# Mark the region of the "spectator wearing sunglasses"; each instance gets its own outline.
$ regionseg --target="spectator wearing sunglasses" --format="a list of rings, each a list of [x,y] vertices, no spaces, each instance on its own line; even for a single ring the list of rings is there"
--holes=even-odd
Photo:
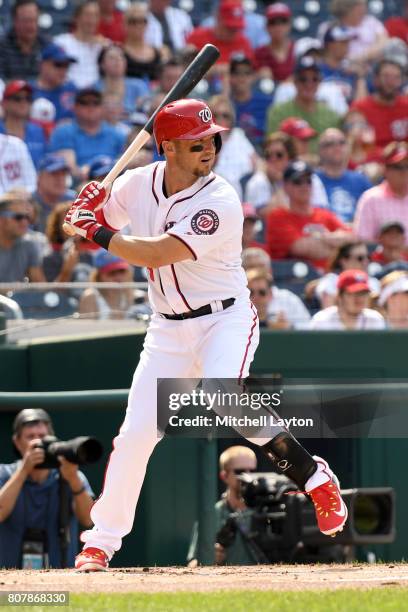
[[[41,250],[38,241],[29,235],[30,215],[28,203],[28,194],[20,189],[3,194],[0,198],[0,282],[8,282],[13,283],[28,280],[32,282],[46,282],[41,265]]]
[[[313,169],[302,160],[290,162],[283,174],[284,189],[289,200],[289,208],[281,206],[276,208],[269,213],[267,220],[266,241],[269,253],[273,259],[297,258],[305,261],[313,265],[320,271],[324,270],[328,259],[337,247],[350,240],[352,235],[349,228],[329,210],[313,207],[311,201]]]
[[[256,563],[241,532],[246,533],[250,527],[253,511],[247,507],[241,495],[241,486],[237,476],[244,473],[257,472],[257,461],[255,453],[248,447],[238,445],[227,448],[219,457],[219,478],[227,488],[215,506],[216,525],[215,530],[217,536],[233,512],[240,527],[237,532],[230,546],[225,547],[216,540],[214,547],[214,560],[216,565],[250,565]],[[197,547],[199,527],[197,521],[194,525],[190,546],[187,557],[187,561],[190,567],[197,567]]]
[[[32,87],[25,81],[19,80],[15,80],[8,83],[4,91],[2,104],[3,114],[3,118],[0,122],[0,133],[14,136],[19,138],[25,142],[29,151],[35,167],[38,168],[39,162],[44,155],[46,150],[46,136],[43,128],[29,120],[32,101]]]
[[[354,223],[354,231],[359,238],[370,243],[376,242],[381,227],[390,220],[397,221],[403,225],[404,229],[408,228],[408,147],[406,143],[392,142],[383,151],[384,175],[384,180],[379,184],[364,192],[358,202]],[[405,231],[405,244],[408,245],[408,237]]]
[[[70,119],[74,116],[73,111],[75,96],[77,89],[73,82],[68,80],[68,71],[71,64],[77,62],[74,58],[67,54],[63,48],[53,43],[49,43],[43,50],[41,57],[40,69],[38,78],[32,84],[34,101],[40,98],[44,98],[53,104],[55,111],[55,122],[57,123],[64,119]]]
[[[337,281],[339,276],[343,271],[351,269],[367,272],[370,259],[367,247],[364,242],[355,242],[350,241],[337,248],[327,264],[327,273],[316,281],[312,281],[307,285],[305,293],[310,295],[314,293],[323,309],[335,304],[337,293]],[[380,285],[378,279],[374,277],[369,277],[368,282],[371,293],[377,293]]]
[[[315,130],[317,135],[321,134],[326,128],[339,126],[341,116],[334,112],[323,102],[318,101],[317,94],[318,88],[321,81],[321,75],[319,67],[316,61],[312,57],[304,56],[299,59],[295,67],[294,76],[295,95],[294,99],[284,103],[270,106],[268,113],[267,128],[268,133],[278,130],[282,121],[288,117],[298,117],[306,120],[311,127]],[[312,147],[315,151],[317,147],[317,141],[315,137],[312,141]]]
[[[255,79],[252,61],[243,54],[236,54],[231,57],[229,68],[229,89],[230,97],[234,107],[236,118],[236,125],[242,129],[250,141],[255,145],[258,150],[262,147],[262,143],[264,139],[265,133],[266,113],[272,99],[271,95],[267,95],[254,87]]]
[[[300,298],[292,292],[286,289],[278,288],[273,282],[273,275],[262,268],[253,268],[247,270],[248,288],[250,292],[251,300],[257,311],[260,327],[271,329],[304,329],[308,327],[310,315]]]
[[[88,177],[89,162],[98,155],[106,155],[115,159],[119,157],[123,149],[126,136],[118,130],[103,121],[102,95],[100,91],[92,87],[77,91],[74,109],[75,119],[69,122],[65,122],[56,127],[50,139],[50,152],[57,152],[65,158],[75,178],[84,180]]]
[[[317,173],[326,190],[329,204],[328,208],[340,219],[346,223],[352,223],[354,218],[355,210],[359,199],[366,190],[371,188],[372,184],[364,174],[348,169],[350,150],[346,137],[342,131],[336,128],[327,128],[319,138],[319,144],[320,166]]]
[[[283,188],[283,173],[289,162],[297,159],[297,150],[294,138],[287,133],[280,131],[269,134],[264,143],[263,154],[264,164],[253,175],[248,181],[246,186],[245,197],[256,209],[258,215],[265,220],[269,212],[278,206],[288,206],[288,197]],[[313,173],[311,201],[313,206],[328,207],[327,195],[322,183],[314,171]],[[305,124],[304,120],[295,119],[296,125],[302,131]],[[290,118],[284,121],[289,122]]]
[[[292,13],[290,7],[283,3],[277,2],[267,7],[265,14],[267,25],[267,30],[270,36],[270,40],[269,44],[259,47],[255,51],[255,63],[256,67],[259,71],[260,76],[272,78],[276,82],[284,81],[292,75],[295,66],[294,43],[290,38]]]
[[[124,14],[125,38],[123,48],[127,62],[127,76],[131,78],[141,78],[148,81],[157,79],[161,62],[168,59],[168,51],[163,48],[157,48],[146,40],[147,28],[150,14],[149,16],[147,5],[140,2],[136,2],[131,4]]]

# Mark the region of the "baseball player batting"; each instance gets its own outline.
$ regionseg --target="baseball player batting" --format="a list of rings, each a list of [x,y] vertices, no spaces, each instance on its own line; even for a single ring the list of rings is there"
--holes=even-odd
[[[95,527],[82,533],[83,551],[77,556],[75,567],[82,571],[105,571],[113,554],[121,548],[122,538],[132,530],[136,506],[149,458],[158,440],[156,426],[157,378],[221,378],[241,380],[247,377],[259,339],[258,317],[250,299],[245,275],[241,265],[241,245],[243,221],[242,206],[234,189],[223,179],[211,172],[222,143],[220,133],[225,129],[215,123],[209,108],[203,101],[182,99],[168,104],[161,109],[154,120],[154,135],[158,151],[164,155],[165,160],[126,172],[115,181],[109,195],[99,183],[91,182],[80,193],[64,219],[75,232],[135,265],[149,268],[149,297],[153,313],[131,387],[124,421],[114,441],[106,472],[103,491],[90,512]],[[324,460],[310,455],[286,429],[276,426],[272,439],[250,439],[259,445],[279,470],[292,479],[313,501],[320,531],[331,536],[343,528],[347,518],[347,509],[340,495],[337,480]],[[118,231],[129,223],[132,235],[121,235]]]

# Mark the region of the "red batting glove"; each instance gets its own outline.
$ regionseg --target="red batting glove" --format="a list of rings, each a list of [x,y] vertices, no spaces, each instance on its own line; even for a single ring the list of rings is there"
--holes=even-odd
[[[97,229],[101,226],[96,219],[94,212],[97,208],[101,207],[106,200],[108,195],[106,189],[95,181],[93,181],[84,186],[71,206],[66,215],[64,221],[70,225],[75,231],[75,233],[90,240]],[[92,224],[98,225],[92,231]]]
[[[105,188],[99,183],[95,181],[91,181],[91,182],[85,185],[79,193],[76,199],[73,203],[73,206],[80,206],[85,203],[89,209],[94,210],[103,204],[107,198],[107,192]]]
[[[99,228],[103,227],[97,220],[92,205],[86,203],[79,206],[74,203],[65,216],[65,222],[69,224],[74,229],[75,233],[89,240],[92,240],[95,233]]]

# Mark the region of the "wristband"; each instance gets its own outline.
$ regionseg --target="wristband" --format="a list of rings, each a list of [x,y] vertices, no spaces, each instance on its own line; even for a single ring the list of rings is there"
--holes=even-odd
[[[98,228],[92,237],[92,241],[96,243],[108,251],[110,241],[116,232],[110,230],[102,226],[102,227]]]
[[[73,491],[72,490],[72,494],[73,496],[77,496],[79,495],[85,491],[85,485],[83,485],[79,490],[75,492]]]

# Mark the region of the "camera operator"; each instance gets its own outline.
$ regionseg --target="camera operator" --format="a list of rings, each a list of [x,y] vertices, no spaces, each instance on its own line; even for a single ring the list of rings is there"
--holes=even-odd
[[[245,472],[255,472],[257,468],[257,460],[255,454],[250,448],[236,445],[228,448],[219,457],[220,478],[227,487],[221,498],[215,505],[216,522],[215,555],[215,564],[220,565],[224,564],[231,565],[250,565],[256,563],[253,556],[250,552],[244,537],[242,534],[247,532],[251,524],[252,510],[248,509],[240,493],[240,483],[236,476]],[[196,553],[196,547],[199,524],[195,523],[194,529],[187,560],[190,567],[197,566]],[[226,539],[230,541],[228,548],[218,542],[218,536],[223,533],[222,541]],[[233,516],[233,525],[238,527],[229,527],[228,519]]]
[[[77,550],[78,532],[78,523],[85,527],[91,527],[90,511],[93,501],[93,493],[84,474],[78,470],[78,466],[59,456],[59,469],[45,469],[36,467],[44,462],[45,452],[41,445],[41,441],[45,436],[54,435],[51,419],[47,412],[41,409],[29,409],[21,410],[14,419],[12,440],[16,450],[21,458],[10,464],[0,464],[0,568],[21,568],[72,567]],[[61,530],[65,531],[65,546],[61,543],[63,535]]]

